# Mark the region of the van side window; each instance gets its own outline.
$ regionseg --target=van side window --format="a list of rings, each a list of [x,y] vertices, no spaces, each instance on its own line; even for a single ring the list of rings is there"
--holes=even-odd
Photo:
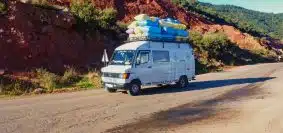
[[[154,63],[165,62],[170,62],[170,58],[169,53],[168,51],[154,51],[152,52],[153,56],[153,61]]]
[[[137,57],[136,62],[137,65],[144,64],[148,63],[149,61],[149,56],[150,52],[148,51],[139,51],[139,53]]]

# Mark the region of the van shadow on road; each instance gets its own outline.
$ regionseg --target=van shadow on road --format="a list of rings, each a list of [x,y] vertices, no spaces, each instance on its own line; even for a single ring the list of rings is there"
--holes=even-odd
[[[165,132],[178,127],[189,124],[191,125],[195,122],[203,122],[201,121],[212,122],[226,120],[236,117],[240,113],[236,110],[232,110],[224,106],[230,103],[244,99],[252,98],[253,96],[257,96],[262,95],[261,90],[261,86],[263,82],[274,78],[270,77],[263,77],[261,78],[230,79],[225,80],[205,81],[194,82],[186,89],[173,89],[169,87],[165,88],[153,88],[145,90],[145,95],[150,95],[164,93],[172,93],[186,91],[190,88],[194,90],[199,90],[220,87],[232,85],[250,83],[250,84],[244,86],[239,88],[230,90],[214,98],[202,100],[184,104],[170,109],[154,113],[148,117],[145,117],[138,120],[137,121],[111,128],[105,131],[105,133],[130,133],[135,132],[144,133],[161,131]]]
[[[219,80],[201,81],[191,82],[187,88],[174,88],[174,86],[158,87],[156,87],[144,89],[142,94],[145,95],[151,95],[169,93],[176,93],[189,91],[196,90],[213,89],[213,88],[229,86],[233,85],[248,84],[248,83],[251,84],[260,82],[264,82],[268,80],[274,79],[276,77],[260,77],[258,78],[251,78],[233,79]]]

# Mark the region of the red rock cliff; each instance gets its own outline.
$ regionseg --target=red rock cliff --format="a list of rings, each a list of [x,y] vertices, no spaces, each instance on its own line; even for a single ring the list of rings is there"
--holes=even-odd
[[[73,16],[67,12],[39,8],[29,4],[25,4],[18,2],[9,2],[9,10],[7,15],[0,17],[0,69],[19,70],[30,69],[34,67],[45,67],[55,71],[62,71],[66,65],[83,66],[94,64],[99,64],[103,49],[107,47],[111,49],[115,43],[112,42],[110,38],[106,39],[105,35],[98,32],[93,36],[84,36],[76,31],[73,27],[76,23],[76,22]]]

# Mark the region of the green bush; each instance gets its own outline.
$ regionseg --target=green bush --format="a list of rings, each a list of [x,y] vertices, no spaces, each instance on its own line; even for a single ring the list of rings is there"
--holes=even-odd
[[[82,78],[77,84],[76,82],[76,87],[83,88],[94,88],[94,85],[88,77],[86,77]]]
[[[195,0],[172,0],[172,1],[174,4],[183,6],[188,5],[186,6],[190,5],[193,5],[197,3],[199,1]]]
[[[32,92],[36,87],[38,87],[37,85],[32,83],[28,81],[12,78],[8,76],[0,76],[0,94],[11,95],[21,95],[23,94]]]
[[[99,19],[99,26],[105,29],[107,29],[114,25],[115,25],[117,13],[117,11],[112,8],[107,8],[103,10],[100,10],[99,15],[100,16]]]
[[[97,9],[93,6],[91,2],[87,1],[88,2],[81,2],[73,1],[71,2],[70,11],[76,16],[78,24],[78,28],[83,30],[88,31],[100,29],[107,29],[111,28],[111,26],[115,25],[116,19],[117,11],[111,8],[108,8],[103,10]]]
[[[101,76],[98,72],[89,72],[86,76],[87,78],[88,76],[88,78],[94,86],[94,88],[102,88],[102,84],[100,83],[102,83]]]
[[[58,79],[60,79],[56,74],[49,72],[45,69],[41,69],[43,68],[39,69],[36,69],[36,73],[39,85],[41,86],[39,87],[42,87],[46,89],[50,92],[51,92],[58,87],[58,85],[60,80]]]
[[[224,52],[228,45],[232,44],[231,43],[228,39],[226,35],[223,33],[208,33],[203,36],[202,41],[203,49],[204,49],[209,52],[209,57],[213,58],[217,58],[222,55],[223,51]]]
[[[190,35],[190,43],[192,44],[197,57],[197,73],[200,73],[212,71],[216,71],[221,70],[222,67],[226,65],[242,65],[254,63],[258,63],[263,62],[272,61],[272,58],[274,58],[276,54],[267,49],[260,49],[250,50],[242,49],[238,46],[230,41],[225,34],[220,32],[216,33],[206,33],[203,35],[197,32],[191,30]]]
[[[238,51],[233,50],[238,47],[237,46],[229,41],[229,40],[225,34],[220,32],[216,33],[207,33],[203,35],[198,32],[192,31],[190,33],[190,42],[193,46],[195,52],[198,58],[197,59],[197,73],[203,73],[211,71],[216,71],[221,70],[221,67],[225,65],[231,65],[235,63],[236,61],[236,57],[232,55],[240,51]]]
[[[13,83],[6,86],[5,85],[6,89],[6,92],[10,92],[7,94],[12,95],[20,95],[24,93],[23,90],[21,82],[17,80],[16,80],[14,81],[13,82]]]
[[[90,2],[79,3],[77,2],[72,2],[71,4],[70,11],[75,15],[82,21],[86,23],[95,22],[97,19],[99,14],[98,10],[95,7],[94,8]]]
[[[128,24],[123,22],[116,22],[116,25],[120,26],[118,27],[125,31],[127,30]]]
[[[5,5],[6,4],[0,1],[0,16],[2,14],[6,14],[7,10],[7,6]]]
[[[251,50],[252,52],[253,53],[257,55],[264,56],[269,56],[270,54],[269,50],[265,49],[254,49],[256,50]]]
[[[63,85],[69,85],[73,83],[79,81],[77,80],[81,80],[80,79],[79,73],[73,68],[71,67],[69,68],[65,71],[63,75],[60,79],[60,83]]]

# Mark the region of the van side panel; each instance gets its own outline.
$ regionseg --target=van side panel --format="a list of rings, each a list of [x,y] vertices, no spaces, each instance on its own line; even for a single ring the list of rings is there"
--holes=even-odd
[[[192,48],[187,44],[181,44],[179,47],[178,44],[173,45],[176,46],[175,49],[170,50],[171,54],[172,61],[171,62],[171,81],[178,81],[181,76],[185,75],[187,76],[189,80],[193,80],[192,79],[195,75],[195,64],[193,52]]]
[[[195,76],[195,63],[194,58],[193,51],[189,44],[185,44],[161,42],[149,42],[139,47],[137,50],[147,50],[151,51],[150,64],[147,69],[151,69],[152,73],[145,73],[143,74],[148,75],[148,81],[150,78],[150,83],[141,81],[144,85],[149,84],[153,85],[164,84],[168,84],[172,82],[177,82],[181,76],[185,75],[188,77],[188,81],[193,79],[191,78]],[[156,51],[162,52],[166,51],[169,52],[169,61],[167,62],[155,62],[153,58],[153,52]],[[140,71],[136,69],[135,69],[135,71]]]

